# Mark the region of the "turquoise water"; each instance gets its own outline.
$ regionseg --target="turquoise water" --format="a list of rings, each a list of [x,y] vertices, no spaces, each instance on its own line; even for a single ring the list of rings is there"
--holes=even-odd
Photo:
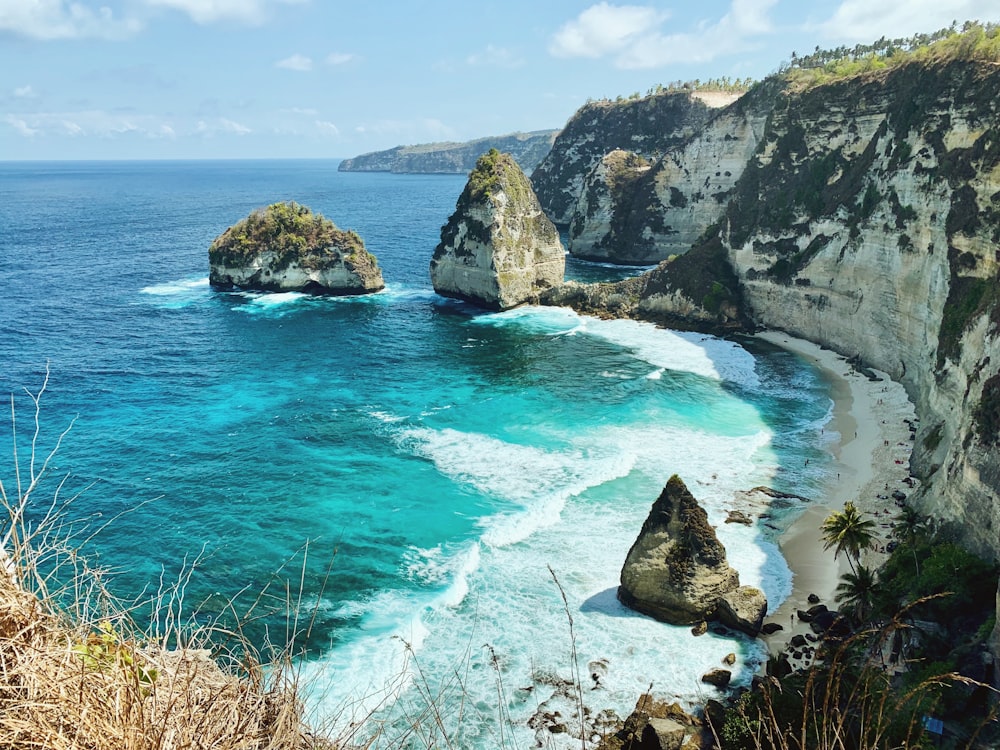
[[[690,702],[713,693],[698,678],[730,652],[738,653],[737,680],[748,681],[764,652],[740,636],[712,634],[699,638],[626,611],[613,598],[621,563],[655,497],[671,474],[679,473],[706,508],[745,584],[760,585],[775,604],[790,591],[790,576],[767,528],[722,523],[736,491],[763,484],[810,495],[829,480],[828,388],[819,375],[787,353],[625,321],[598,321],[560,309],[526,308],[494,315],[433,294],[427,272],[430,256],[465,181],[458,177],[338,173],[334,161],[3,164],[0,178],[0,384],[5,394],[39,387],[47,362],[52,375],[42,408],[43,444],[76,419],[55,460],[54,480],[69,474],[63,494],[80,492],[70,511],[79,518],[117,519],[88,545],[117,592],[131,599],[198,558],[186,599],[202,623],[224,615],[229,599],[246,608],[268,584],[283,598],[286,584],[312,621],[301,637],[313,715],[345,725],[373,710],[391,739],[421,705],[422,693],[441,691],[459,747],[532,746],[535,734],[526,722],[571,675],[570,632],[554,570],[566,594],[581,671],[599,673],[600,684],[587,684],[587,705],[626,713],[651,682],[656,692]],[[317,299],[295,294],[217,293],[207,285],[207,248],[213,237],[257,206],[294,198],[360,234],[383,268],[388,290],[365,298]],[[284,638],[286,619],[279,610],[247,625],[252,638]],[[614,269],[572,261],[567,275],[583,279],[610,278]],[[24,397],[17,395],[22,429],[30,417]],[[9,457],[10,429],[3,429],[0,446]],[[519,728],[499,742],[506,719]],[[9,460],[0,475],[10,486]]]

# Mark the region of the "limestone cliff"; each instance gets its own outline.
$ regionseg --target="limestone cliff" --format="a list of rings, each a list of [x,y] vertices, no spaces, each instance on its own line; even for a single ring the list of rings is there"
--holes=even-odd
[[[531,174],[531,181],[545,212],[557,225],[568,226],[572,218],[574,207],[582,194],[586,178],[605,155],[616,149],[634,152],[648,159],[656,157],[686,140],[700,128],[718,108],[730,104],[739,95],[719,92],[670,91],[621,102],[602,100],[586,104],[568,122],[553,144],[552,149]]]
[[[1000,66],[991,61],[957,60],[930,62],[915,59],[898,66],[823,83],[796,84],[783,77],[772,78],[706,123],[702,130],[664,156],[647,172],[632,189],[634,220],[608,221],[608,246],[628,247],[624,259],[636,260],[631,243],[649,242],[668,254],[694,248],[673,262],[662,264],[642,282],[630,281],[632,296],[605,289],[604,297],[620,303],[608,312],[660,320],[674,318],[711,328],[719,321],[704,321],[704,311],[716,300],[685,281],[681,259],[688,259],[687,275],[706,258],[720,294],[743,325],[779,328],[863,361],[903,382],[915,404],[919,419],[911,470],[923,480],[916,507],[957,528],[969,545],[984,555],[1000,556],[1000,282]],[[595,296],[577,291],[575,296],[599,303]]]
[[[512,155],[523,171],[530,172],[540,163],[550,150],[559,130],[543,130],[482,138],[467,142],[445,142],[396,147],[388,150],[373,152],[342,160],[337,171],[354,172],[381,172],[437,174],[467,174],[473,169],[479,156],[493,148]]]
[[[501,153],[493,149],[480,158],[457,202],[456,210],[442,229],[441,241],[435,250],[429,267],[434,290],[443,295],[468,300],[487,308],[501,310],[537,300],[542,291],[562,282],[565,266],[565,253],[554,226],[543,213],[528,180],[510,155]]]
[[[686,252],[709,227],[716,222],[729,199],[729,195],[759,143],[769,117],[774,97],[775,83],[766,81],[706,120],[693,135],[668,147],[651,168],[635,175],[625,190],[615,188],[622,180],[606,169],[595,168],[586,175],[579,199],[571,209],[569,252],[576,256],[622,263],[649,264]],[[611,205],[601,206],[591,197],[607,192]],[[594,214],[609,214],[614,219],[601,226]]]
[[[672,624],[693,624],[715,616],[720,597],[737,589],[739,585],[738,573],[728,565],[725,549],[708,522],[707,515],[678,476],[674,475],[669,480],[659,498],[655,501],[637,539],[629,551],[622,569],[618,597],[626,606]]]
[[[381,272],[374,256],[367,251],[361,238],[355,232],[339,230],[330,220],[294,202],[283,202],[256,210],[216,238],[209,248],[210,282],[213,287],[226,289],[235,288],[268,291],[298,291],[316,294],[344,295],[363,294],[381,290],[384,286]]]

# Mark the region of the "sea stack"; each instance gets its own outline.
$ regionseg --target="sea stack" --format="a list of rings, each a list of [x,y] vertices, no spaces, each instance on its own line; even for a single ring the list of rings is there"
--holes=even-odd
[[[293,291],[327,295],[354,295],[375,292],[385,287],[376,258],[367,251],[362,240],[355,232],[339,230],[333,222],[303,206],[291,201],[276,203],[255,211],[217,237],[209,248],[210,282],[213,287],[224,289],[242,289],[279,292]]]
[[[527,178],[510,155],[492,149],[479,158],[457,203],[456,210],[442,229],[441,241],[435,249],[429,268],[434,291],[442,295],[466,300],[492,310],[503,310],[538,300],[539,293],[562,282],[565,268],[565,254],[556,229],[543,212]]]
[[[726,618],[732,626],[756,636],[766,605],[762,593],[759,598],[749,596],[754,589],[740,590],[738,573],[727,562],[725,549],[708,522],[707,515],[678,476],[670,478],[660,496],[654,503],[637,539],[628,553],[622,570],[618,598],[628,607],[670,624],[687,625],[711,619],[719,612],[721,599],[739,590],[747,596],[737,597],[741,625],[734,618]],[[758,610],[752,614],[746,612],[745,602],[749,598],[754,599]]]

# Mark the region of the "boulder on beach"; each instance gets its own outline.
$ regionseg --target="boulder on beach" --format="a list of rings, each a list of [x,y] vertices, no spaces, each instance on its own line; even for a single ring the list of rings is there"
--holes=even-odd
[[[754,637],[760,633],[764,618],[767,612],[767,602],[765,594],[759,588],[748,586],[742,586],[724,594],[719,598],[718,617],[719,621],[728,626]]]

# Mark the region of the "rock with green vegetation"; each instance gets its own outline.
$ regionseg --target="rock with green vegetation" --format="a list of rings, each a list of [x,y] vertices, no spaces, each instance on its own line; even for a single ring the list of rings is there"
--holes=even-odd
[[[528,302],[537,302],[542,291],[562,282],[565,268],[565,253],[554,225],[544,215],[528,180],[511,156],[493,149],[480,157],[457,203],[456,210],[442,229],[441,241],[434,251],[430,266],[431,279],[435,291],[445,296],[463,299],[492,310],[505,310]]]
[[[679,477],[675,475],[670,478],[660,496],[654,503],[637,539],[629,551],[622,569],[618,598],[630,608],[671,624],[686,625],[713,618],[717,614],[719,598],[739,587],[738,573],[728,564],[724,547],[717,537],[704,511]]]
[[[366,250],[363,241],[355,232],[339,230],[332,221],[294,202],[280,202],[255,211],[217,237],[209,248],[210,282],[213,287],[224,289],[243,289],[279,292],[292,291],[329,295],[354,295],[375,292],[385,287],[376,258]]]
[[[473,169],[480,155],[492,148],[511,154],[522,170],[529,174],[549,152],[559,130],[543,130],[482,138],[467,142],[443,142],[395,147],[389,150],[369,153],[341,161],[337,170],[348,172],[377,172],[439,174],[467,174]]]

